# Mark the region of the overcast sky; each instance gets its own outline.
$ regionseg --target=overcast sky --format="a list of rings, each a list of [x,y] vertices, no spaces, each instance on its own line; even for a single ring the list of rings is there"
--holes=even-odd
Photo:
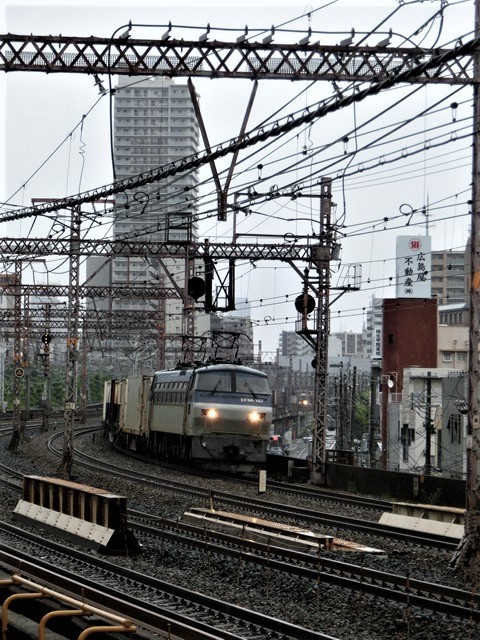
[[[394,297],[395,239],[398,235],[426,234],[426,217],[419,212],[410,217],[408,212],[430,206],[429,227],[433,250],[464,248],[469,228],[468,204],[471,179],[471,87],[414,85],[397,87],[332,115],[273,143],[265,150],[243,152],[230,193],[252,183],[267,192],[300,183],[304,190],[315,190],[320,175],[331,175],[338,222],[342,222],[341,262],[334,265],[333,284],[340,284],[348,264],[360,264],[363,276],[361,292],[344,294],[332,306],[332,330],[361,330],[371,296]],[[26,3],[9,0],[0,13],[1,32],[108,37],[131,20],[134,25],[131,38],[159,37],[170,20],[174,37],[196,40],[209,23],[213,39],[231,41],[247,27],[255,42],[276,27],[275,42],[294,42],[310,27],[324,44],[337,44],[355,28],[356,40],[374,46],[392,29],[396,46],[451,47],[457,38],[470,39],[473,31],[473,2],[449,2],[442,13],[429,21],[444,3],[439,1],[400,3],[394,0],[319,2],[310,5],[298,2],[244,0],[241,4],[176,2],[174,6],[158,0],[128,3],[123,1]],[[5,169],[0,178],[0,200],[11,205],[30,206],[32,198],[60,197],[111,183],[108,97],[101,98],[91,76],[75,74],[16,73],[0,75],[2,133]],[[280,330],[295,330],[293,300],[302,290],[300,278],[289,266],[277,263],[237,266],[237,295],[251,301],[256,341],[262,340],[264,351],[275,351]],[[298,236],[318,231],[318,200],[284,198],[250,208],[252,213],[237,220],[240,233],[260,234],[258,242],[278,243],[287,232]],[[238,134],[252,86],[251,81],[194,79],[212,146]],[[250,120],[251,127],[289,115],[336,93],[332,84],[264,80],[260,84]],[[51,229],[45,222],[27,219],[19,223],[3,223],[2,236],[43,237]],[[231,241],[232,219],[224,224],[208,219],[200,225],[200,237],[223,242]],[[205,184],[199,211],[211,209],[211,184]],[[64,267],[55,266],[49,277],[51,282],[64,278]],[[207,167],[200,174],[205,181],[211,176]],[[105,227],[95,230],[98,238],[107,231]],[[258,238],[246,235],[241,241],[254,241]],[[341,83],[340,90],[347,90],[347,83]],[[379,26],[396,9],[396,13]]]

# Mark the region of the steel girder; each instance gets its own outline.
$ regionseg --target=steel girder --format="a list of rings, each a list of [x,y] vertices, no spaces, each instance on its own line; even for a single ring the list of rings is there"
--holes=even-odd
[[[89,311],[79,315],[88,331],[95,330],[95,332],[105,332],[118,329],[135,329],[146,328],[154,329],[158,323],[158,311],[142,311],[104,312],[100,311],[96,312]],[[50,317],[50,329],[60,328],[65,329],[68,316],[67,309],[52,310]],[[32,329],[36,327],[40,331],[44,331],[46,322],[45,315],[45,311],[41,309],[30,309],[29,325]],[[13,328],[15,323],[14,310],[3,310],[0,310],[0,322],[2,326],[2,330],[6,328]]]
[[[142,287],[122,285],[101,287],[99,286],[86,286],[82,285],[79,287],[80,297],[99,299],[104,298],[123,299],[156,300],[168,298],[175,298],[179,297],[177,290],[172,287],[168,288],[155,285]],[[21,285],[21,295],[27,296],[50,297],[68,297],[68,286],[58,285]],[[0,290],[6,295],[14,295],[14,285],[0,285]]]
[[[32,71],[48,73],[62,73],[137,75],[158,75],[172,77],[238,78],[255,79],[350,81],[368,81],[379,82],[388,75],[403,73],[424,62],[433,52],[419,48],[357,47],[336,45],[326,46],[315,44],[265,44],[258,42],[205,42],[177,40],[114,39],[110,38],[0,34],[0,71]],[[426,70],[413,81],[423,83],[468,84],[472,82],[471,55],[465,54],[440,61],[433,70]],[[446,54],[452,50],[434,50],[435,54]]]
[[[290,241],[279,244],[264,245],[254,244],[212,243],[208,242],[202,243],[162,242],[99,240],[80,239],[79,244],[82,257],[97,256],[184,258],[187,254],[194,259],[212,258],[217,259],[262,260],[272,260],[309,262],[314,243],[301,245]],[[7,238],[0,241],[0,252],[2,256],[2,261],[14,261],[19,256],[26,258],[40,256],[69,256],[71,251],[70,240],[66,239],[55,240],[38,238],[34,239],[25,239]]]

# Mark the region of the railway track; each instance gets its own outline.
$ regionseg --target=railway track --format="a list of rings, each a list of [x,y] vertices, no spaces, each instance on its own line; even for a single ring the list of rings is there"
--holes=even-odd
[[[30,578],[47,586],[67,592],[81,600],[102,608],[115,611],[131,620],[137,625],[150,631],[163,633],[186,640],[200,640],[204,638],[230,640],[267,640],[276,637],[286,640],[335,640],[332,636],[294,625],[287,622],[227,603],[146,575],[75,550],[68,550],[63,546],[4,523],[0,523],[1,540],[0,547],[0,565],[16,573],[21,563],[21,576]]]
[[[103,473],[107,470],[118,477],[131,481],[145,484],[162,490],[173,491],[199,500],[203,505],[243,513],[260,513],[274,519],[294,523],[303,522],[310,526],[337,528],[365,534],[409,542],[418,545],[425,545],[451,551],[456,550],[457,542],[447,537],[419,531],[414,532],[388,525],[382,525],[373,520],[365,520],[309,509],[258,499],[217,491],[190,486],[182,482],[158,478],[153,478],[151,474],[130,470],[119,470],[118,466],[96,458],[76,449],[75,454],[76,462],[97,472]],[[55,434],[49,439],[48,447],[55,455],[60,456],[61,452],[55,445],[56,440],[61,438],[63,434]],[[326,498],[316,496],[316,492],[308,492],[308,498],[321,500]],[[92,430],[84,429],[76,432],[77,437],[88,433]],[[372,517],[378,519],[381,513],[374,510]]]
[[[271,544],[249,540],[247,535],[239,537],[172,520],[152,517],[140,512],[129,510],[129,523],[134,530],[143,534],[143,544],[163,547],[164,543],[182,544],[198,550],[203,553],[218,554],[234,560],[237,564],[248,563],[270,570],[298,576],[313,583],[320,582],[397,602],[404,605],[417,606],[424,609],[473,620],[480,621],[480,594],[411,578],[340,561],[325,557],[322,550],[317,553],[307,553]]]
[[[307,497],[311,499],[326,500],[340,504],[364,507],[378,510],[383,512],[392,510],[392,505],[391,501],[383,500],[365,496],[357,496],[317,487],[306,488],[301,486],[294,486],[286,483],[268,479],[266,484],[269,492],[276,491],[284,495],[291,495],[299,497]],[[192,469],[188,469],[189,473],[196,477],[217,480],[232,480],[232,476],[223,474],[213,473]],[[147,464],[152,464],[152,459],[142,455],[114,446],[114,449],[123,455],[140,461]],[[238,485],[243,485],[251,487],[258,486],[258,478],[242,476],[236,476],[233,481]],[[168,463],[159,462],[157,466],[171,470],[185,473],[186,469],[177,465],[173,465]]]
[[[130,528],[135,528],[138,537],[149,553],[153,552],[157,558],[161,549],[168,549],[169,557],[179,558],[178,563],[185,562],[185,572],[192,557],[198,557],[194,562],[205,563],[209,557],[217,567],[227,564],[236,575],[236,571],[254,571],[266,576],[272,574],[285,576],[284,580],[295,579],[310,592],[313,585],[318,584],[327,591],[338,589],[342,592],[353,593],[354,597],[366,602],[380,600],[402,607],[404,612],[411,610],[439,614],[451,620],[456,619],[476,624],[480,622],[478,598],[471,592],[388,572],[384,572],[364,566],[340,562],[329,557],[297,552],[285,549],[279,550],[268,544],[247,542],[224,533],[216,533],[184,523],[151,516],[138,511],[129,510]],[[188,486],[178,482],[160,480],[160,484],[149,475],[122,470],[123,477],[129,481],[142,482],[159,488],[159,492],[181,493],[208,507],[212,500],[218,509],[218,498],[226,500],[224,505],[232,508],[227,500],[231,495]],[[95,459],[76,449],[75,454],[75,463],[84,465],[97,473],[116,473],[116,467]],[[266,507],[274,507],[279,519],[285,521],[287,507],[283,504],[272,505],[264,500],[259,500],[254,503],[263,516]],[[291,511],[291,517],[298,523],[300,510]],[[243,495],[238,501],[245,507],[246,499]],[[398,533],[401,539],[405,539],[405,530]],[[89,429],[83,429],[77,433],[88,433]],[[55,440],[49,445],[56,449]],[[376,529],[376,523],[368,523]],[[251,505],[245,510],[252,511]],[[306,495],[311,499],[309,490]]]
[[[321,551],[317,554],[297,551],[283,547],[249,540],[248,536],[240,537],[210,530],[190,524],[158,517],[134,510],[129,510],[129,527],[142,535],[142,544],[150,548],[164,548],[165,544],[188,547],[207,555],[226,557],[238,565],[255,565],[263,569],[297,576],[312,583],[319,582],[396,602],[402,604],[480,622],[480,595],[471,592],[373,569],[360,565],[337,561],[323,556]],[[18,530],[3,523],[1,530],[18,537]],[[38,545],[36,537],[29,534],[28,539],[34,539]],[[37,553],[36,547],[32,552]]]

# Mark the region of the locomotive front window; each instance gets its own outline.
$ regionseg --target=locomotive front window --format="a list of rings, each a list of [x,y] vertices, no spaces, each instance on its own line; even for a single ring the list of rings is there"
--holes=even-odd
[[[232,392],[231,373],[227,371],[211,372],[203,372],[198,374],[196,384],[195,386],[197,390],[202,391],[210,392],[213,394],[217,392]]]
[[[236,377],[236,391],[240,393],[247,393],[255,395],[270,394],[270,391],[267,378],[260,376],[244,373],[237,372]]]

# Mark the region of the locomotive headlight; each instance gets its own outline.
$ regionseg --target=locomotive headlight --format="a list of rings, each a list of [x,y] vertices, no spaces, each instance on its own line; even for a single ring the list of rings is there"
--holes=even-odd
[[[256,411],[253,411],[249,413],[248,418],[251,423],[255,424],[265,419],[265,413],[260,413]]]
[[[218,418],[219,416],[218,411],[214,408],[209,408],[207,409],[202,409],[202,415],[209,419],[214,420]]]

